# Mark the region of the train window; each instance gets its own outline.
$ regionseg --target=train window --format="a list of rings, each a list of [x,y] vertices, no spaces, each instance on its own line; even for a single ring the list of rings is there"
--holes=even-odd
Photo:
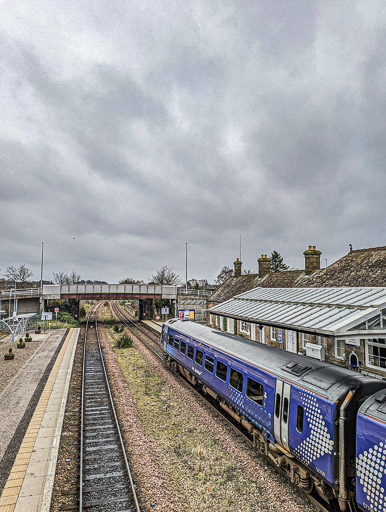
[[[185,342],[181,340],[180,347],[180,352],[183,354],[185,354],[186,350],[186,342]]]
[[[289,401],[287,397],[284,398],[283,407],[283,422],[286,423],[287,423],[288,419],[288,413],[289,405]]]
[[[175,337],[174,344],[174,349],[179,350],[179,340],[176,338]]]
[[[276,395],[275,415],[278,419],[280,415],[280,410],[281,396],[278,392]]]
[[[230,386],[241,392],[243,387],[243,374],[231,368],[230,371],[230,375],[229,382]]]
[[[173,346],[173,337],[174,336],[170,335],[168,337],[168,344],[172,346]]]
[[[297,431],[300,433],[304,432],[303,431],[304,419],[304,409],[302,406],[298,405],[297,408],[296,427]]]
[[[216,376],[221,379],[221,380],[226,381],[227,375],[227,365],[218,361],[217,360],[216,367]]]
[[[210,356],[206,355],[205,358],[204,368],[208,371],[208,372],[213,373],[214,369],[214,359]]]
[[[203,360],[203,352],[197,349],[196,350],[195,361],[198,365],[202,366]]]
[[[187,357],[192,360],[193,360],[194,351],[194,347],[190,345],[188,345],[187,352]]]
[[[264,391],[263,385],[253,380],[254,379],[247,378],[246,395],[249,398],[255,402],[260,405],[262,405],[263,401],[263,397]]]

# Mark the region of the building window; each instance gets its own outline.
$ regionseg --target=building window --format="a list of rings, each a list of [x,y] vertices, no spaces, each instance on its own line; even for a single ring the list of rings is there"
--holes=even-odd
[[[209,322],[211,326],[213,322],[213,316],[211,313],[209,316]]]
[[[277,337],[276,327],[270,327],[270,337],[271,341],[276,341]]]
[[[346,348],[344,339],[337,339],[335,340],[334,349],[334,356],[338,359],[339,359],[343,360],[344,358]]]
[[[317,337],[314,335],[307,333],[302,333],[301,336],[301,345],[303,349],[307,348],[305,347],[306,343],[317,343]]]
[[[365,344],[366,350],[366,362],[367,366],[380,369],[386,369],[386,339],[379,338],[377,339],[368,339]]]
[[[219,317],[217,314],[215,318],[215,324],[217,328],[219,325]]]
[[[263,401],[263,393],[264,395],[263,389],[264,391],[263,385],[250,378],[247,378],[246,395],[249,398],[255,402],[260,405],[262,405]]]
[[[327,354],[328,340],[328,338],[322,336],[318,336],[317,339],[317,344],[323,346],[325,353],[326,354]]]
[[[242,332],[248,334],[250,333],[250,322],[240,321],[240,332]]]
[[[242,392],[243,384],[243,374],[231,368],[230,371],[230,377],[229,382],[230,386],[237,390],[237,391]]]

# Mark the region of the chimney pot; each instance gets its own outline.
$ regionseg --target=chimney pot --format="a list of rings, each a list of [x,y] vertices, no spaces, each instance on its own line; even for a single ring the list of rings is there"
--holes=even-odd
[[[242,262],[241,262],[238,257],[234,263],[234,277],[236,277],[236,278],[241,276],[241,272]]]
[[[263,278],[266,275],[270,273],[270,265],[271,259],[266,255],[260,255],[262,256],[258,260],[259,278]]]
[[[311,275],[314,271],[319,270],[320,270],[320,257],[322,253],[322,252],[316,249],[316,246],[309,246],[308,250],[304,251],[305,261],[305,275]]]

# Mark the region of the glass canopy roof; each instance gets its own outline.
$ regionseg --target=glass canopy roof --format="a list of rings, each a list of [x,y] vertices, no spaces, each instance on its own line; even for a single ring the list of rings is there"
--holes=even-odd
[[[229,300],[210,309],[210,313],[237,317],[252,321],[299,328],[332,334],[338,331],[344,331],[376,315],[382,308],[386,307],[386,288],[351,288],[345,287],[343,288],[257,288],[238,295]]]

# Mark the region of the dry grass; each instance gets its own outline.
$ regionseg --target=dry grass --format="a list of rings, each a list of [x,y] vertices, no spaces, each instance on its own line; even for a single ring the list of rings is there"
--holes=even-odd
[[[136,349],[114,349],[119,357],[119,365],[132,395],[136,401],[136,406],[144,428],[161,450],[165,469],[172,481],[172,485],[180,501],[182,511],[210,511],[234,512],[242,503],[242,509],[246,511],[264,510],[266,506],[266,499],[259,499],[259,509],[256,508],[256,497],[262,494],[261,489],[245,475],[243,469],[235,458],[225,451],[219,439],[209,435],[204,425],[200,424],[181,401],[175,392],[160,375],[152,371]],[[113,337],[110,331],[110,339]]]

